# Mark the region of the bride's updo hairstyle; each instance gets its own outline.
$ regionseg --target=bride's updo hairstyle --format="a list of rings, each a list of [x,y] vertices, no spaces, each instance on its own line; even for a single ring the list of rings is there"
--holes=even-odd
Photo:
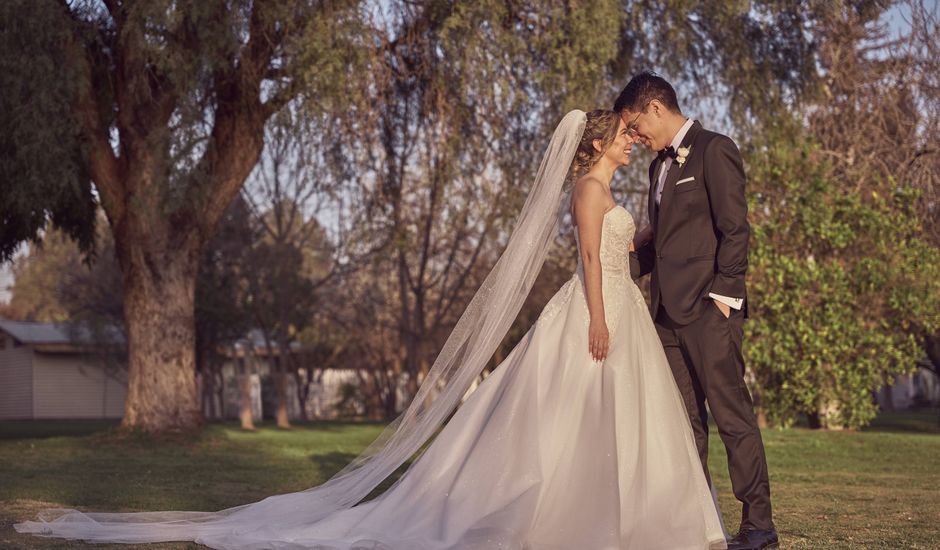
[[[620,117],[615,111],[607,110],[594,110],[587,113],[585,127],[572,164],[566,184],[566,190],[570,190],[576,180],[582,175],[590,170],[599,160],[616,137],[617,130],[619,126]],[[599,152],[593,145],[594,140],[601,140],[602,144]]]

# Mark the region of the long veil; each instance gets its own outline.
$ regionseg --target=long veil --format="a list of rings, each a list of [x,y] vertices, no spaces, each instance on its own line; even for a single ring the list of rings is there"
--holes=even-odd
[[[453,411],[503,339],[522,306],[541,268],[561,217],[565,181],[584,128],[586,117],[584,111],[574,110],[565,115],[554,132],[505,249],[460,318],[407,409],[384,429],[375,441],[347,466],[323,484],[303,491],[271,496],[260,501],[213,512],[168,511],[125,513],[88,513],[67,509],[48,509],[40,513],[38,521],[28,521],[13,525],[18,532],[91,541],[133,543],[167,541],[193,541],[223,535],[260,542],[284,528],[314,524],[334,512],[354,506],[415,453],[436,431]]]

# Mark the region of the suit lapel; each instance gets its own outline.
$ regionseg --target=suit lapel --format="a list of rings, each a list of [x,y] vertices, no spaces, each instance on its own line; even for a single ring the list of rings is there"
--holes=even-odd
[[[660,205],[660,213],[665,212],[671,201],[676,182],[680,179],[683,169],[685,165],[681,165],[674,159],[665,178],[663,192]],[[695,136],[702,127],[698,121],[695,121],[689,129],[680,144],[680,148],[685,147],[689,147],[694,141]],[[689,159],[688,157],[685,162],[688,163]]]
[[[656,185],[658,180],[657,176],[661,165],[658,157],[653,159],[650,165],[649,172],[650,188],[648,196],[648,211],[650,223],[655,230],[658,213],[658,207],[655,200]]]

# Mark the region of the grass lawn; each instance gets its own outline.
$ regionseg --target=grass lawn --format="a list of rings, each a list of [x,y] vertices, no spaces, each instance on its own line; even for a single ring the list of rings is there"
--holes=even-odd
[[[272,494],[299,490],[319,483],[344,466],[381,431],[382,425],[326,422],[307,424],[285,432],[264,424],[257,432],[245,433],[232,424],[213,424],[194,440],[168,441],[116,437],[109,422],[0,422],[0,548],[91,548],[95,545],[21,535],[12,530],[12,523],[34,518],[41,508],[61,506],[103,511],[161,510],[215,510],[254,501]],[[802,429],[768,430],[763,433],[769,463],[776,520],[782,539],[781,549],[940,549],[940,434],[937,411],[887,414],[863,432],[815,432]],[[711,468],[718,488],[726,525],[734,531],[740,510],[730,491],[723,448],[713,428]],[[198,548],[192,543],[144,545],[101,545],[110,548]]]

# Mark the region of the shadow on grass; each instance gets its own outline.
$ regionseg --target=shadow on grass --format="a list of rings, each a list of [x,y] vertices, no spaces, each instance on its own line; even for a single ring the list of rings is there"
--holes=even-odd
[[[275,420],[263,420],[254,423],[255,430],[241,430],[238,420],[223,419],[225,420],[212,420],[205,423],[206,427],[218,426],[248,434],[269,431],[288,433],[295,431],[312,431],[336,433],[343,433],[352,427],[363,426],[384,426],[388,422],[371,420],[333,420],[291,421],[290,428],[284,429],[278,428]]]
[[[16,501],[38,501],[96,511],[165,510],[216,510],[256,501],[271,495],[301,490],[318,485],[343,468],[372,440],[382,426],[332,422],[299,424],[290,430],[278,430],[263,424],[254,433],[242,432],[232,423],[211,423],[198,433],[153,437],[145,434],[118,430],[115,424],[63,423],[35,422],[1,426],[8,439],[0,440],[0,505]],[[51,437],[55,435],[72,435],[76,437]]]
[[[12,420],[0,421],[0,440],[27,439],[40,439],[64,436],[84,436],[117,431],[120,427],[121,419],[78,419],[44,420]],[[294,422],[286,432],[293,430],[341,433],[354,426],[383,426],[385,422],[366,420],[324,420],[322,421]],[[219,426],[238,429],[239,425],[236,420],[207,421],[206,427]],[[279,430],[274,421],[263,421],[256,424],[257,430]],[[252,433],[250,430],[243,433]]]
[[[84,436],[116,429],[120,426],[120,419],[97,419],[81,420],[70,419],[66,420],[24,420],[4,421],[0,422],[0,440],[25,439],[39,439],[63,436]]]
[[[872,432],[908,433],[940,434],[940,409],[932,408],[922,408],[909,410],[885,412],[882,413],[868,426],[861,431]]]
[[[940,409],[925,407],[921,408],[879,412],[875,419],[867,426],[856,431],[863,432],[894,433],[901,434],[940,434]],[[823,429],[811,429],[805,415],[799,415],[793,427],[801,430],[824,432],[829,430]],[[855,430],[844,430],[847,434]],[[710,417],[710,425],[714,427]]]
[[[351,453],[350,452],[331,452],[311,455],[309,458],[317,468],[323,480],[328,479],[350,463],[357,455]]]
[[[310,456],[310,460],[316,465],[325,481],[337,473],[345,467],[357,456],[349,453],[335,452],[320,454]],[[411,466],[421,453],[422,451],[421,451],[400,466],[377,486],[364,498],[362,502],[370,500],[382,494],[396,483]]]
[[[296,422],[292,422],[291,429],[302,430],[309,430],[331,432],[345,432],[348,428],[356,426],[384,426],[387,422],[367,420],[316,420],[318,421]],[[269,422],[265,421],[260,424],[259,427],[276,429],[276,425],[273,421]]]
[[[349,464],[357,455],[349,453],[337,452],[319,454],[310,456],[310,460],[316,465],[324,481],[328,479],[337,473]],[[365,497],[364,500],[369,500],[381,494],[395,483],[405,472],[411,465],[414,459],[407,461],[398,468]]]

